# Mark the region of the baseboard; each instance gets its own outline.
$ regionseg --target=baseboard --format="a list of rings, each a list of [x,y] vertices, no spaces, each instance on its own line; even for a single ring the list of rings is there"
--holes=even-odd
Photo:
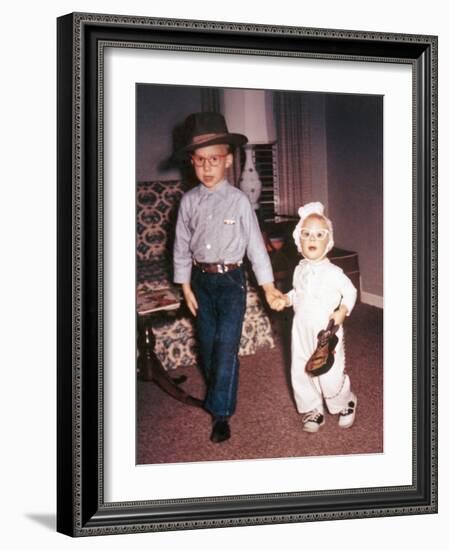
[[[361,302],[368,305],[374,306],[378,308],[383,309],[383,296],[380,296],[363,291],[361,291]]]

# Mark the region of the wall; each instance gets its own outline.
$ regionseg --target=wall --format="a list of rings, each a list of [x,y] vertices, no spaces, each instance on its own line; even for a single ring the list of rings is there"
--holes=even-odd
[[[203,0],[194,3],[169,0],[158,4],[135,0],[124,2],[118,0],[79,2],[60,0],[46,3],[6,3],[3,9],[4,26],[0,38],[3,52],[11,52],[1,58],[4,84],[1,88],[3,157],[1,162],[2,200],[0,204],[0,233],[2,244],[1,326],[2,342],[0,354],[2,394],[0,408],[2,421],[1,486],[0,514],[2,519],[1,544],[6,549],[32,548],[38,550],[143,549],[160,550],[170,548],[188,550],[243,548],[269,549],[286,547],[342,550],[354,546],[368,550],[389,549],[399,537],[403,549],[441,548],[447,537],[449,513],[449,444],[445,429],[449,420],[448,399],[440,399],[440,511],[438,515],[428,515],[246,527],[103,537],[74,540],[55,533],[55,427],[56,267],[55,241],[56,207],[55,175],[56,159],[56,17],[74,10],[168,17],[237,21],[258,23],[440,35],[439,58],[447,60],[449,55],[449,38],[445,5],[439,0],[427,5],[411,0],[405,5],[387,0],[377,0],[375,5],[366,5],[354,0],[295,3],[285,0],[260,5],[233,0],[221,4]],[[440,234],[443,238],[440,254],[440,282],[449,280],[448,250],[444,237],[449,234],[449,217],[446,212],[449,205],[449,164],[446,152],[449,148],[449,125],[440,125]],[[440,120],[449,120],[449,66],[444,60],[439,70]],[[442,397],[449,392],[449,372],[445,350],[441,345],[439,384]],[[448,284],[440,284],[441,335],[445,335],[449,327],[445,312],[449,307]]]
[[[383,227],[382,158],[382,99],[378,96],[366,96],[330,94],[326,96],[327,151],[328,165],[328,188],[329,214],[335,225],[335,240],[340,247],[358,251],[362,283],[362,292],[379,297],[383,297]]]
[[[137,88],[137,102],[138,110],[136,114],[137,127],[136,131],[137,157],[137,181],[146,181],[158,179],[166,180],[179,178],[179,170],[168,161],[173,152],[173,129],[185,120],[190,113],[201,111],[201,105],[200,88],[196,87],[161,86],[140,84]]]

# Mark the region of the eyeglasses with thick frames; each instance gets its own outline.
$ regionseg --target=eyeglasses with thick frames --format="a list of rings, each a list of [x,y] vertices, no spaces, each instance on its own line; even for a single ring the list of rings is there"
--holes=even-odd
[[[219,165],[221,160],[226,157],[228,153],[224,154],[217,154],[206,157],[194,154],[191,157],[195,166],[200,167],[204,167],[206,161],[208,162],[210,166],[215,167]]]
[[[310,239],[312,236],[317,240],[321,241],[325,239],[329,234],[329,230],[327,229],[314,229],[302,228],[300,231],[300,238],[306,240]]]

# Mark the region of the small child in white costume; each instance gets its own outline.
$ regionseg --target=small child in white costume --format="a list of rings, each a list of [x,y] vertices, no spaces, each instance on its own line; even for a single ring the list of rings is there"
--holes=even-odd
[[[355,304],[357,292],[350,280],[340,268],[330,262],[327,255],[334,245],[332,222],[322,214],[324,210],[322,203],[316,202],[307,204],[299,209],[300,221],[292,234],[299,251],[304,257],[295,269],[293,277],[293,289],[272,305],[278,309],[293,305],[294,315],[292,330],[292,355],[291,376],[294,396],[299,413],[303,413],[303,429],[307,432],[316,433],[324,423],[324,402],[330,414],[339,414],[339,427],[350,428],[354,422],[357,400],[351,390],[349,377],[345,372],[345,359],[342,323],[351,311]],[[334,364],[330,370],[320,376],[310,376],[305,369],[305,365],[317,347],[317,334],[328,325],[330,318],[340,327],[337,334],[339,340],[335,349]]]

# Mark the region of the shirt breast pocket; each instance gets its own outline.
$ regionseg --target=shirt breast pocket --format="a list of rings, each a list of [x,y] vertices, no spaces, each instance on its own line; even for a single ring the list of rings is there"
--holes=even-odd
[[[223,223],[224,227],[228,227],[231,228],[236,226],[237,225],[237,221],[236,217],[232,216],[228,216],[223,219]]]
[[[222,234],[227,240],[231,239],[238,238],[238,233],[239,221],[236,215],[228,214],[222,218],[221,226],[220,230]]]
[[[241,260],[242,251],[240,250],[241,246],[240,242],[241,238],[241,234],[238,217],[231,215],[225,215],[220,224],[220,240],[225,261],[232,261]]]

